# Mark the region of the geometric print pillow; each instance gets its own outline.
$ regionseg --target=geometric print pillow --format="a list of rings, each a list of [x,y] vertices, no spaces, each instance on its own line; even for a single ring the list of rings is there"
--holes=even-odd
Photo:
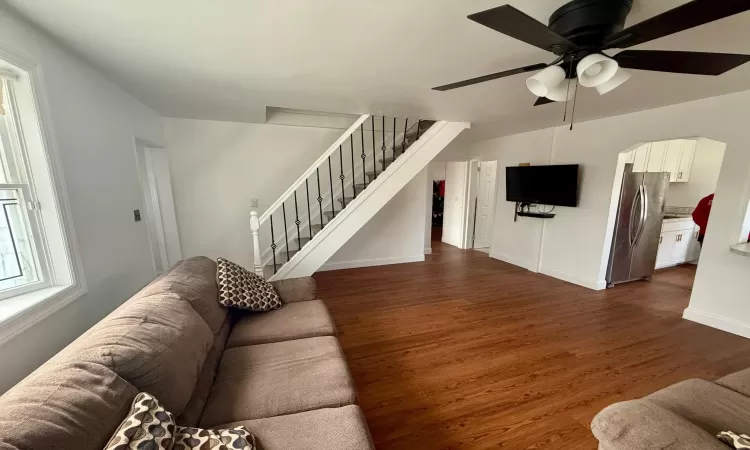
[[[147,393],[139,393],[135,398],[128,414],[105,447],[104,450],[132,450],[130,449],[168,450],[172,448],[173,439],[176,426],[173,415],[165,410],[153,396]]]
[[[191,427],[181,427],[177,426],[173,450],[212,450],[217,449],[224,450],[257,450],[254,436],[241,426],[236,428],[224,430],[208,430]]]
[[[259,312],[282,308],[282,302],[271,284],[259,276],[232,262],[220,257],[217,261],[217,281],[219,289],[219,302],[224,306]]]
[[[724,432],[720,432],[717,436],[721,441],[729,445],[729,448],[736,449],[750,449],[750,436],[743,434],[739,435],[730,431],[726,431]]]

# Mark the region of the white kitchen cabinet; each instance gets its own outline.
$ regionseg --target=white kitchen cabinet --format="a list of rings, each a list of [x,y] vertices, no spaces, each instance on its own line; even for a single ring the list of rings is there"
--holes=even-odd
[[[634,152],[633,165],[633,172],[645,172],[648,164],[649,156],[649,148],[651,144],[644,144],[632,152]]]
[[[648,162],[646,168],[646,172],[660,172],[664,171],[664,162],[667,151],[667,145],[668,141],[663,141],[659,142],[654,142],[650,144],[649,152],[648,157]]]
[[[671,220],[663,222],[657,255],[656,269],[678,265],[697,259],[700,251],[699,246],[696,254],[697,236],[697,229],[691,218],[687,218],[679,220]]]
[[[664,159],[663,170],[670,173],[670,182],[676,182],[679,169],[681,156],[682,154],[683,140],[674,140],[668,141],[667,145],[666,154]]]
[[[688,182],[695,152],[697,141],[693,139],[677,139],[677,140],[654,142],[643,145],[632,151],[627,161],[633,163],[633,172],[670,172],[670,182]]]
[[[695,151],[697,144],[697,140],[682,140],[682,150],[677,175],[677,182],[688,182],[690,178],[690,174],[692,167]]]
[[[687,261],[690,242],[692,235],[692,230],[685,230],[677,232],[672,250],[671,259],[672,264],[674,265],[683,263]]]
[[[675,243],[677,239],[678,231],[670,231],[661,233],[657,255],[656,264],[657,269],[673,265],[672,262],[672,256]]]
[[[701,245],[698,241],[699,233],[700,228],[696,225],[693,230],[691,237],[686,261],[691,262],[699,260],[701,249]]]

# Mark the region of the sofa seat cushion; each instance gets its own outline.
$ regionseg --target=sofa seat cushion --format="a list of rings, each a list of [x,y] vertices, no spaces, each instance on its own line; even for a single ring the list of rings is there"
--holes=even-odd
[[[750,397],[750,368],[748,368],[731,374],[716,380],[715,383],[739,393]]]
[[[261,313],[243,313],[235,325],[227,343],[227,348],[229,348],[321,336],[335,336],[335,327],[332,319],[325,305],[322,300],[315,300],[287,304],[282,309]]]
[[[609,406],[600,412],[593,420],[591,426],[592,433],[600,442],[600,450],[724,450],[728,448],[712,435],[675,413],[648,400],[640,399],[617,403]]]
[[[700,379],[690,379],[678,383],[656,392],[645,397],[650,401],[681,416],[714,436],[720,432],[729,430],[742,433],[750,429],[750,398],[731,390],[708,381]]]
[[[200,424],[203,428],[212,427],[219,424],[288,414],[322,408],[348,405],[356,402],[356,393],[342,352],[335,337],[317,337],[312,338],[227,349],[224,353],[208,400],[203,412]]]
[[[363,450],[374,449],[369,433],[365,419],[359,407],[355,405],[351,405],[338,408],[328,408],[281,416],[238,422],[222,425],[216,428],[230,428],[238,426],[242,426],[255,435],[263,450],[299,450],[322,449],[353,450]]]

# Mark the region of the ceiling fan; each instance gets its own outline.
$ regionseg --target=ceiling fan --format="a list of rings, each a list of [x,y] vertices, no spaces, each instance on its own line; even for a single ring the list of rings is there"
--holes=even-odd
[[[469,15],[469,19],[504,34],[555,54],[557,58],[550,63],[541,63],[470,79],[433,88],[439,91],[445,91],[522,73],[540,71],[526,81],[528,89],[539,97],[534,106],[573,99],[570,81],[574,79],[583,87],[595,87],[601,95],[606,94],[629,79],[632,75],[624,69],[634,69],[700,75],[719,75],[750,61],[750,55],[682,51],[626,50],[609,57],[602,52],[609,49],[624,49],[750,10],[750,0],[694,0],[623,30],[624,23],[632,8],[633,0],[573,0],[559,8],[550,17],[548,27],[510,5],[506,5]]]

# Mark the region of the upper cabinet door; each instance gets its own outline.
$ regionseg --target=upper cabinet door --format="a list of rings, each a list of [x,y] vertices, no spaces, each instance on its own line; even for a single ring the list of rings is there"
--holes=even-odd
[[[677,179],[682,151],[683,143],[684,140],[674,140],[668,141],[667,146],[666,155],[664,161],[663,170],[669,172],[670,172],[670,182],[675,182]]]
[[[633,164],[633,172],[646,172],[649,156],[649,148],[651,144],[644,144],[636,149]]]
[[[695,151],[697,144],[697,140],[683,140],[681,156],[677,174],[676,182],[688,182],[690,178],[690,174],[692,167]]]
[[[660,142],[654,142],[650,144],[650,149],[648,159],[647,168],[646,172],[662,172],[665,158],[667,150],[667,141],[662,141]]]

